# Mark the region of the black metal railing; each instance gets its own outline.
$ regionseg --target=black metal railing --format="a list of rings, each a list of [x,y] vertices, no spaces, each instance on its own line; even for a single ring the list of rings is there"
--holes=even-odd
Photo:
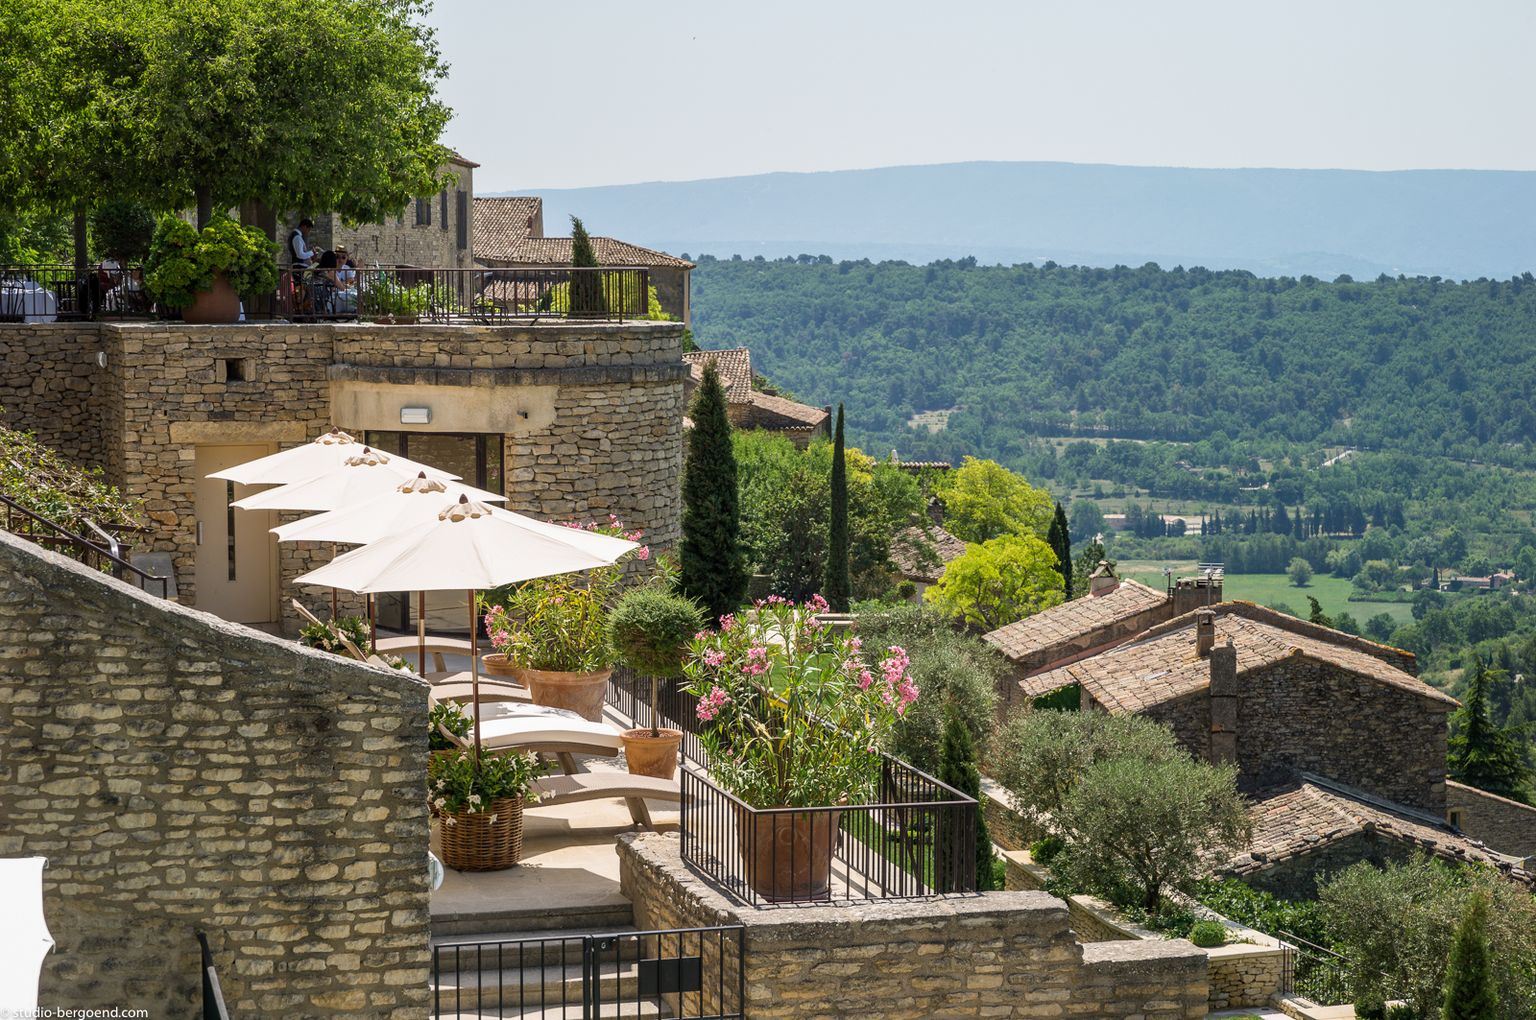
[[[273,315],[296,320],[340,320],[488,324],[555,318],[621,320],[645,317],[648,311],[649,271],[641,267],[424,268],[403,266],[291,271],[283,274]]]
[[[682,689],[680,679],[658,679],[656,686],[659,705],[658,726],[680,730],[682,734],[681,753],[686,760],[702,765],[708,765],[705,752],[699,737],[701,725],[697,715],[698,697]],[[612,674],[606,695],[606,702],[638,726],[650,726],[651,687],[649,678],[639,677],[628,669],[620,667]]]
[[[200,947],[202,998],[202,1020],[231,1020],[224,1000],[221,987],[206,935],[203,931],[199,930],[195,934]]]
[[[109,533],[88,520],[82,520],[86,528],[98,537],[92,540],[24,506],[10,497],[0,494],[0,503],[4,516],[4,530],[50,550],[80,561],[86,565],[149,591],[157,591],[163,599],[170,596],[170,577],[151,574],[130,562],[127,556],[127,547],[118,536]]]
[[[1343,1005],[1351,1001],[1349,965],[1347,959],[1332,951],[1297,937],[1290,933],[1282,931],[1277,934],[1282,946],[1282,994],[1301,996],[1321,1006]]]
[[[439,943],[432,948],[432,1020],[464,1020],[488,1018],[541,1017],[550,1020],[586,1020],[597,1017],[662,1015],[695,1020],[740,1020],[744,1014],[743,929],[740,925],[495,941]]]
[[[81,269],[65,264],[0,265],[0,322],[43,322],[80,320],[111,317],[148,317],[151,312],[151,303],[143,286],[142,266],[132,265],[120,267],[114,262]]]
[[[977,801],[890,755],[882,755],[881,773],[870,802],[820,807],[754,808],[714,783],[702,769],[692,766],[681,770],[681,852],[683,860],[737,900],[755,906],[778,903],[910,898],[975,891]]]

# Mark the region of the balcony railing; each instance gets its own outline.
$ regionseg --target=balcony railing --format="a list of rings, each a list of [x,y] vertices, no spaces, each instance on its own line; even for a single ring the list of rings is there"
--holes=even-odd
[[[649,275],[645,267],[432,268],[400,266],[371,266],[362,268],[281,270],[277,288],[269,293],[242,295],[242,315],[246,320],[333,321],[494,325],[554,318],[619,321],[648,316]],[[154,305],[144,287],[142,266],[78,271],[70,265],[0,265],[0,321],[44,322],[122,317],[176,318],[177,312]]]

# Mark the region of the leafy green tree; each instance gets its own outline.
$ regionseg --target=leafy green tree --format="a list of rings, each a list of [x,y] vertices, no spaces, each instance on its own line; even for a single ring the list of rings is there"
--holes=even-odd
[[[1309,622],[1330,628],[1334,627],[1334,620],[1323,611],[1319,602],[1315,597],[1307,596],[1309,607]]]
[[[690,409],[693,428],[689,434],[682,489],[683,504],[679,586],[682,593],[698,602],[713,621],[738,609],[746,595],[747,575],[741,547],[736,465],[724,392],[713,358],[707,362]]]
[[[832,611],[841,613],[848,612],[851,593],[849,557],[848,485],[844,443],[844,410],[840,403],[837,413],[830,484],[830,516],[827,564],[822,593]]]
[[[925,598],[943,611],[970,627],[992,630],[1059,604],[1064,600],[1055,552],[1037,537],[1011,535],[968,546],[966,552],[948,564],[938,582],[927,589]]]
[[[569,288],[569,312],[576,316],[601,316],[605,309],[602,281],[597,273],[591,272],[573,272]],[[600,265],[588,233],[581,219],[572,214],[571,219],[572,241],[572,267],[579,270],[596,270]]]
[[[1287,566],[1287,575],[1292,586],[1303,587],[1309,584],[1313,576],[1313,570],[1311,565],[1304,557],[1294,557]]]
[[[974,849],[977,891],[991,890],[995,855],[982,804],[981,779],[976,760],[976,751],[967,724],[952,711],[944,723],[938,779],[977,801]],[[952,852],[961,854],[966,849],[956,847]]]
[[[1062,574],[1064,597],[1069,600],[1073,597],[1073,564],[1071,550],[1071,542],[1066,515],[1061,503],[1057,502],[1047,538],[1048,543],[1056,554],[1058,572]]]
[[[1365,635],[1375,642],[1384,643],[1391,641],[1396,625],[1394,618],[1388,613],[1383,612],[1374,615],[1367,619],[1364,629]]]
[[[977,459],[967,456],[961,467],[944,480],[938,493],[945,509],[945,527],[956,536],[968,542],[983,542],[1005,535],[1045,537],[1052,519],[1052,501],[1047,493],[1029,484],[1027,480],[993,461]]]
[[[1070,533],[1077,536],[1080,540],[1100,534],[1105,530],[1103,515],[1096,501],[1086,499],[1077,499],[1072,502],[1069,515]]]
[[[1443,1020],[1498,1020],[1498,990],[1494,981],[1488,936],[1488,897],[1477,893],[1471,897],[1457,926],[1448,963],[1441,1016]]]
[[[1475,656],[1471,674],[1461,706],[1451,715],[1447,765],[1451,778],[1498,795],[1520,800],[1527,799],[1531,771],[1525,760],[1518,736],[1495,725],[1489,714],[1489,688],[1502,678],[1502,671],[1490,669],[1482,658]]]

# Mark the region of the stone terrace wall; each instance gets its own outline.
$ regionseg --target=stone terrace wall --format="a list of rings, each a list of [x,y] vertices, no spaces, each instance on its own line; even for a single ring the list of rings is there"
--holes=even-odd
[[[918,900],[759,909],[737,907],[684,868],[676,835],[640,834],[619,837],[621,886],[634,905],[636,925],[642,929],[745,923],[745,1015],[750,1020],[833,1018],[884,1020],[937,1017],[1080,1018],[1087,1020],[1193,1020],[1207,1015],[1206,955],[1185,942],[1117,942],[1083,946],[1072,937],[1064,903],[1042,892],[1008,892]]]
[[[1490,848],[1501,853],[1526,858],[1536,858],[1536,808],[1510,800],[1453,781],[1447,783],[1447,809],[1459,813],[1460,828],[1468,835],[1483,842]]]
[[[106,405],[106,374],[99,369],[95,355],[104,348],[97,324],[83,323],[0,323],[0,420],[10,427],[34,432],[39,440],[80,465],[105,465],[110,413]]]
[[[58,944],[43,966],[42,1007],[145,1007],[156,1018],[192,1015],[200,992],[196,928],[207,929],[226,998],[235,1017],[421,1017],[428,1010],[428,821],[422,794],[426,755],[426,689],[416,680],[304,649],[155,598],[0,532],[0,856],[43,855],[46,917]]]

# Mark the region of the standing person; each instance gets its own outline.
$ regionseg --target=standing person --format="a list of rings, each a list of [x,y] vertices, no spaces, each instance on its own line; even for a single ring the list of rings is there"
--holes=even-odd
[[[290,262],[290,286],[292,291],[295,311],[302,312],[307,311],[309,302],[304,280],[304,274],[317,258],[317,253],[309,247],[308,236],[314,222],[307,217],[302,219],[289,235],[287,242],[288,254]]]

